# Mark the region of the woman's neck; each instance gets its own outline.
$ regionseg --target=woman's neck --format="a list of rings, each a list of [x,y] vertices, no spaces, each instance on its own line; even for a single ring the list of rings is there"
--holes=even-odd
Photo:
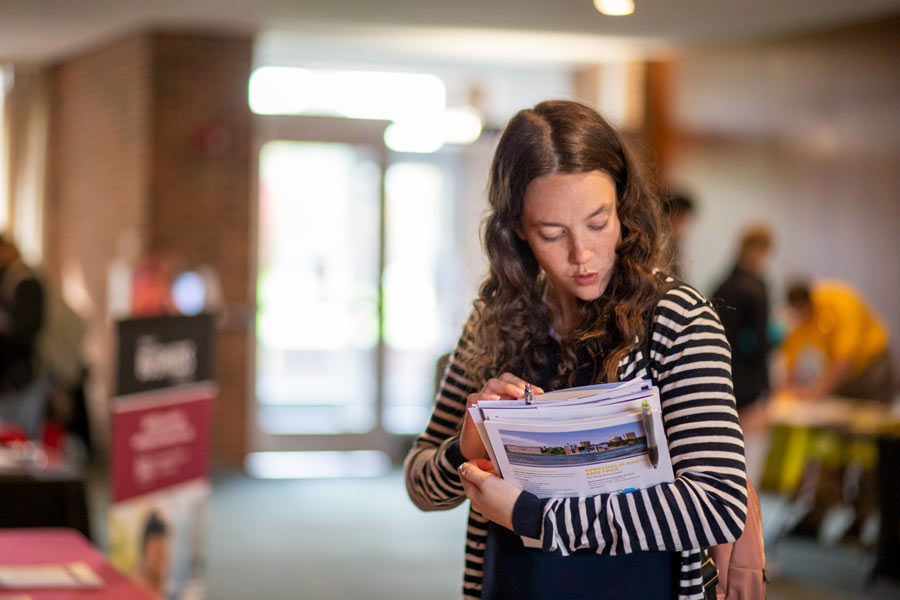
[[[545,290],[544,299],[550,310],[553,328],[559,335],[564,336],[574,329],[580,324],[582,316],[581,309],[576,298],[568,294],[563,294],[553,287],[552,283],[549,281]]]

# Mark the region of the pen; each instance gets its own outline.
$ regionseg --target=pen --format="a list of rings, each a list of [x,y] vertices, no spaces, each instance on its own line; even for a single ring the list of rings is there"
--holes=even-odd
[[[530,383],[525,383],[524,397],[527,404],[531,405],[534,399],[534,394]]]
[[[648,454],[651,463],[654,468],[658,468],[658,449],[655,434],[653,417],[652,413],[652,409],[648,401],[644,400],[642,403],[642,413],[646,436],[647,440]]]

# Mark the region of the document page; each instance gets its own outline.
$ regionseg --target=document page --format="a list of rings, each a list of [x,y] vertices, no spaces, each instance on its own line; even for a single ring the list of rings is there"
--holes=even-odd
[[[661,418],[658,390],[653,386],[650,390],[592,405],[578,404],[569,407],[563,403],[555,409],[543,406],[536,410],[490,408],[484,410],[479,429],[484,431],[484,441],[501,475],[540,497],[585,496],[642,489],[661,483],[675,481]]]

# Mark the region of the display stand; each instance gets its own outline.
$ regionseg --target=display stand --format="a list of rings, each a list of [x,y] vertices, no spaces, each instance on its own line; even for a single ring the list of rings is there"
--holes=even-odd
[[[109,556],[115,566],[145,586],[168,598],[202,598],[205,585],[203,580],[205,515],[210,488],[208,473],[211,406],[218,392],[212,373],[214,323],[211,315],[167,316],[125,320],[117,322],[118,344],[117,392],[112,404],[111,503],[109,522]]]

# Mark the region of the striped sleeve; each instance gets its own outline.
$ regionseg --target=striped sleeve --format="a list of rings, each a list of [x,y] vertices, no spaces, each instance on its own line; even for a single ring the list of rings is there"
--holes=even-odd
[[[682,285],[669,291],[659,303],[650,346],[650,360],[637,370],[639,349],[620,364],[620,378],[649,377],[660,386],[662,413],[676,481],[631,493],[607,494],[592,497],[554,498],[543,502],[541,543],[544,550],[569,554],[577,550],[588,549],[611,555],[654,550],[683,551],[683,559],[693,558],[694,550],[735,540],[741,533],[746,515],[747,492],[742,433],[736,411],[731,379],[730,349],[717,314],[709,302],[690,286]],[[693,560],[684,560],[683,567],[691,568]],[[683,592],[687,573],[682,573]]]
[[[466,499],[457,468],[464,461],[458,449],[459,434],[465,414],[468,395],[478,390],[467,373],[465,357],[472,341],[471,333],[472,316],[465,327],[455,350],[450,356],[439,386],[434,409],[424,433],[418,437],[404,461],[404,473],[407,492],[413,503],[419,508],[426,511],[450,509],[462,503]]]

